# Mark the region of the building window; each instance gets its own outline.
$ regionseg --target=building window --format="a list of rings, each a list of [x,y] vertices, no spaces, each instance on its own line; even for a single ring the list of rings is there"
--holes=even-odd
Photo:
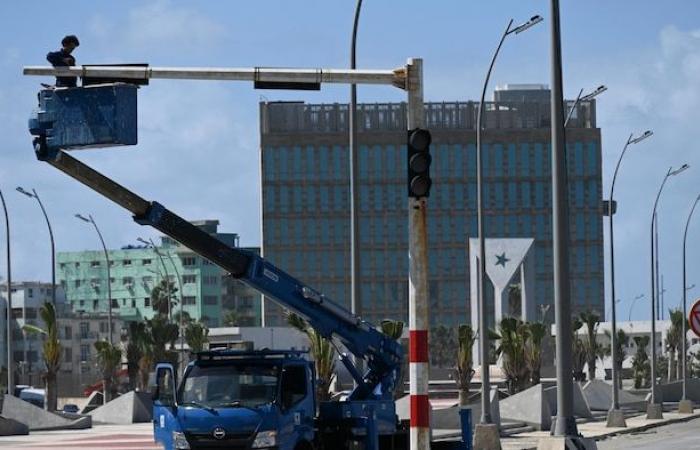
[[[90,360],[90,346],[84,344],[80,346],[80,358],[81,362],[88,361]]]
[[[195,305],[196,301],[196,297],[194,296],[184,296],[182,297],[183,305]]]
[[[216,296],[205,295],[203,298],[203,301],[204,305],[217,305],[218,303],[218,297]]]
[[[27,292],[29,298],[33,298],[33,289],[28,287]]]
[[[72,361],[72,348],[68,348],[70,347],[64,349],[64,362],[67,363],[71,363]]]
[[[208,276],[204,276],[203,279],[203,283],[206,285],[217,285],[219,277],[216,275],[212,275]]]
[[[183,275],[182,280],[183,284],[192,284],[196,283],[196,275]]]
[[[25,318],[28,319],[36,319],[37,317],[37,310],[34,308],[26,308],[25,311]]]
[[[66,263],[60,263],[59,266],[61,270],[64,270],[66,267]]]
[[[76,279],[74,282],[74,286],[77,288],[81,286],[81,281],[80,279]]]
[[[137,300],[133,299],[131,301],[131,306],[132,308],[136,308],[136,301]]]
[[[123,265],[126,266],[131,266],[132,263],[130,259],[126,259],[124,260],[123,261]]]
[[[108,331],[108,326],[107,322],[103,321],[100,321],[99,324],[99,329],[100,333],[107,333]]]
[[[85,306],[85,301],[83,300],[79,300],[79,305],[81,308]]]
[[[123,277],[122,280],[122,284],[128,288],[134,287],[133,286],[133,278],[131,277]]]
[[[145,259],[143,260],[142,261],[142,265],[150,265],[152,264],[152,260],[150,259]]]
[[[183,266],[194,266],[196,263],[196,258],[194,257],[184,257],[183,256],[182,261]]]
[[[80,263],[79,262],[75,262],[74,265],[75,268],[79,268],[80,267]]]
[[[89,322],[81,322],[79,326],[80,328],[80,338],[83,339],[87,339],[89,331]]]
[[[127,302],[127,299],[125,298],[123,299],[122,300],[122,306],[126,306]]]
[[[90,267],[99,267],[100,265],[100,261],[91,261],[90,265],[92,266]]]
[[[93,310],[96,311],[98,309],[99,305],[98,300],[94,299],[93,302]]]
[[[119,308],[119,306],[118,299],[112,299],[112,308]]]
[[[65,326],[64,329],[64,338],[68,340],[72,339],[72,327],[70,326]]]
[[[146,297],[145,299],[144,297],[144,307],[150,307],[151,303],[150,297]]]
[[[23,309],[21,308],[12,308],[12,318],[15,319],[19,319],[23,318]]]

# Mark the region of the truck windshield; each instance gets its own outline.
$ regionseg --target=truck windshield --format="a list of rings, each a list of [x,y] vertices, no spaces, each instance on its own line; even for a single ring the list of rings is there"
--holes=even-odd
[[[181,404],[212,408],[231,407],[246,407],[251,408],[275,401],[280,367],[267,364],[263,365],[238,364],[231,365],[193,366],[180,388],[179,399]]]

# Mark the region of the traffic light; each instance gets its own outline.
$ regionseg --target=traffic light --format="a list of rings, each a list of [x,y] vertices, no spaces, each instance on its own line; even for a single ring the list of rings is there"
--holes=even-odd
[[[429,175],[429,170],[431,162],[431,156],[429,151],[429,147],[431,143],[431,135],[429,131],[425,129],[417,128],[408,131],[407,148],[408,188],[408,196],[417,198],[429,196],[429,192],[432,182]]]

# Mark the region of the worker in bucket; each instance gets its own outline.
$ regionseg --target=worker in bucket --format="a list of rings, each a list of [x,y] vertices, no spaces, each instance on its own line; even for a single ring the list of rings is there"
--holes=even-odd
[[[67,67],[76,65],[75,59],[72,55],[73,50],[80,45],[78,38],[74,35],[67,35],[61,40],[62,47],[60,50],[48,53],[46,59],[55,67]],[[77,77],[56,77],[56,87],[77,87]]]

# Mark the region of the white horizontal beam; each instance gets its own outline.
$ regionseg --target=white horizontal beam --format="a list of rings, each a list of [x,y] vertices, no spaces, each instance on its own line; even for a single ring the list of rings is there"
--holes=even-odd
[[[268,68],[254,68],[158,67],[108,66],[92,66],[55,67],[47,66],[24,66],[23,75],[54,76],[75,76],[101,78],[164,79],[246,81],[277,82],[320,83],[353,84],[367,84],[390,85],[405,89],[405,67],[391,70],[312,69]]]

